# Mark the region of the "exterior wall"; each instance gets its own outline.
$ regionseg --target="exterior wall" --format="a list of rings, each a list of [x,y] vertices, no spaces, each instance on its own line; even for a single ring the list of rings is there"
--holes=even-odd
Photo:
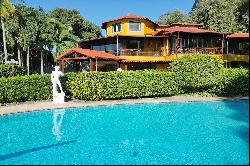
[[[119,57],[124,58],[128,60],[135,61],[139,61],[137,60],[144,61],[170,61],[174,59],[176,59],[176,55],[174,54],[175,55],[165,56],[121,56]]]
[[[223,60],[223,61],[232,62],[245,62],[249,63],[249,55],[240,55],[230,54],[228,55],[224,54],[225,55],[220,54],[210,54],[208,55],[213,56]],[[188,54],[177,54],[177,57],[180,57],[186,55]],[[194,56],[196,55],[194,54],[189,54]]]
[[[146,34],[152,34],[150,33],[154,32],[154,24],[146,20],[138,19],[124,19],[119,21],[111,22],[107,23],[107,27],[106,32],[108,37],[111,36],[122,35],[138,36],[142,36]],[[129,21],[140,21],[141,23],[141,31],[129,31]],[[121,32],[113,33],[112,30],[112,24],[114,23],[118,23],[121,22]]]
[[[156,64],[156,69],[160,70],[164,70],[168,68],[167,67],[169,66],[169,63],[163,63],[165,64],[158,63],[160,64]]]
[[[249,55],[240,55],[231,54],[227,55],[223,55],[223,60],[227,60],[227,62],[235,62],[233,61],[238,62],[245,62],[249,63]]]
[[[121,65],[120,63],[120,68],[122,68],[122,70],[127,70],[127,64],[122,63]]]
[[[97,71],[115,71],[116,69],[117,62],[115,61],[105,61],[101,60],[103,61],[97,61],[97,67]],[[96,71],[96,63],[94,60],[93,63],[93,71]]]
[[[167,61],[176,60],[174,59],[179,58],[187,54],[171,54],[173,55],[163,56],[119,56],[122,58],[129,59],[127,60],[132,60],[137,61],[135,60],[148,61]],[[212,54],[209,56],[213,56],[221,59],[225,61],[226,59],[229,62],[236,61],[249,62],[249,56],[247,55],[228,55],[216,54]],[[190,55],[195,56],[195,54],[188,54]]]

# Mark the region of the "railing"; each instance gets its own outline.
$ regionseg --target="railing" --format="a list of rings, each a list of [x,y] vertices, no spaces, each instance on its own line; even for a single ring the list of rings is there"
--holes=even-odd
[[[176,50],[179,52],[177,53],[186,53],[201,54],[221,54],[222,52],[222,47],[204,48],[206,47],[200,48],[195,47],[193,48],[185,48]]]
[[[125,49],[127,50],[121,50],[120,53],[121,56],[161,56],[161,55],[160,51],[150,51],[152,52],[141,51],[129,49]]]

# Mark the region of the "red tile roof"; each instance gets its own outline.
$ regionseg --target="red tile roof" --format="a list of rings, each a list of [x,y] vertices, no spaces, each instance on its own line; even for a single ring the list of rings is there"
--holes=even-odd
[[[73,48],[68,50],[58,57],[57,56],[57,60],[64,60],[62,59],[67,58],[66,56],[71,54],[74,53],[79,53],[90,58],[94,58],[107,59],[117,60],[123,62],[137,62],[141,63],[152,62],[150,63],[157,62],[169,62],[165,60],[134,60],[130,60],[123,58],[121,58],[109,53],[107,53],[104,51],[100,51],[87,49],[77,48]],[[78,57],[78,59],[82,59],[82,57]]]
[[[178,26],[193,27],[201,27],[204,25],[202,24],[196,24],[192,23],[178,22],[179,23],[174,23],[170,25],[159,25],[159,27],[165,27]]]
[[[156,25],[159,25],[157,24],[146,17],[134,15],[134,14],[129,13],[125,16],[123,16],[107,21],[103,22],[102,24],[102,28],[105,29],[106,29],[107,23],[116,21],[124,19],[142,19],[147,20],[151,22]]]
[[[67,57],[64,57],[75,52],[76,53],[77,53],[81,54],[90,58],[97,58],[106,59],[119,60],[123,60],[123,59],[112,54],[108,53],[107,53],[104,51],[100,51],[87,49],[77,48],[73,48],[69,50],[68,50],[58,57],[57,56],[57,60],[62,60],[62,59]]]
[[[234,34],[230,34],[225,37],[227,38],[249,38],[249,33],[232,33]]]
[[[123,62],[133,62],[140,63],[144,63],[151,62],[149,63],[160,62],[170,62],[166,60],[132,60],[124,59],[120,61]]]
[[[211,30],[203,29],[196,27],[190,27],[186,26],[188,27],[178,26],[169,26],[171,27],[166,27],[166,28],[152,34],[152,35],[156,36],[157,35],[162,34],[166,35],[169,34],[176,32],[192,33],[211,33],[224,34],[222,33]]]

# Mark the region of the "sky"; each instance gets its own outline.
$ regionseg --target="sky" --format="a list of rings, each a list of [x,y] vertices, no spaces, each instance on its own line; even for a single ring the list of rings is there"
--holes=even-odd
[[[191,9],[193,5],[195,0],[24,0],[26,5],[37,8],[40,6],[47,12],[52,10],[57,7],[72,9],[77,9],[84,18],[97,25],[101,26],[102,22],[107,21],[111,19],[126,15],[130,13],[140,16],[144,16],[148,18],[153,21],[157,20],[161,14],[178,9],[182,11],[187,14]],[[21,0],[12,0],[12,3],[16,3]]]

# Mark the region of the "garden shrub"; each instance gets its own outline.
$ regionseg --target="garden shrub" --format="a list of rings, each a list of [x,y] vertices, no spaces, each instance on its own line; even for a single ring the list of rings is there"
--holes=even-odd
[[[175,73],[176,77],[178,77],[179,85],[181,85],[185,93],[193,93],[198,92],[205,91],[210,88],[211,88],[218,78],[220,74],[220,72],[223,67],[223,61],[216,57],[214,57],[207,55],[194,55],[196,56],[188,55],[184,55],[184,56],[171,62],[170,65],[169,70]]]
[[[186,88],[185,90],[186,83],[182,81],[182,77],[177,77],[176,72],[152,70],[145,71],[125,71],[117,72],[119,71],[107,72],[92,72],[66,73],[61,80],[63,89],[66,95],[66,99],[94,100],[111,99],[136,98],[149,97],[158,97],[179,95],[190,92]],[[0,103],[22,102],[26,101],[43,100],[52,100],[52,84],[50,79],[50,75],[46,74],[41,75],[19,76],[7,78],[0,78]],[[193,85],[189,83],[189,86],[193,86],[196,93],[202,92],[219,96],[245,96],[249,94],[248,90],[249,88],[249,73],[248,69],[221,69],[218,74],[213,80],[209,87],[207,85],[205,89],[199,89],[203,85]],[[205,86],[207,83],[205,80]]]
[[[213,85],[207,92],[211,94],[214,94],[218,96],[248,96],[249,94],[249,70],[245,68],[229,68],[225,69],[222,69],[218,78]]]
[[[173,73],[169,72],[165,72],[149,70],[150,71],[127,71],[119,72],[115,71],[113,72],[101,72],[95,73],[97,72],[87,73],[89,72],[79,74],[75,80],[71,83],[73,96],[75,98],[86,100],[116,99],[129,98],[151,97],[164,96],[168,96],[180,94],[182,93],[178,87],[175,81]]]
[[[1,64],[0,64],[0,78],[3,77],[8,78],[6,77],[21,76],[25,75],[25,73],[26,73],[24,68],[18,65]]]
[[[51,91],[52,93],[52,89],[49,77],[49,75],[31,75],[29,76],[21,76],[6,78],[0,78],[0,103],[20,102],[36,100],[43,100],[50,99],[52,96]]]

